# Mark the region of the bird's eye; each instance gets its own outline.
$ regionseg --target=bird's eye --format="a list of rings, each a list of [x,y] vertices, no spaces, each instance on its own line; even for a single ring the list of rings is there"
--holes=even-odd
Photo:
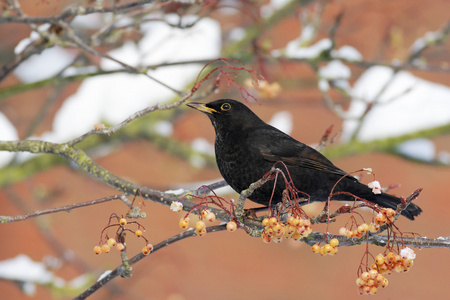
[[[224,103],[223,105],[222,103],[221,109],[222,111],[226,111],[230,109],[231,107],[232,106],[228,103]]]

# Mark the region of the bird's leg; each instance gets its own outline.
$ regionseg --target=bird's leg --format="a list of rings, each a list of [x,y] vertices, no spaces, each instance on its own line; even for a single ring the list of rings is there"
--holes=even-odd
[[[254,208],[244,209],[244,216],[252,219],[261,221],[266,217],[265,215],[260,217],[257,216],[257,213],[261,212],[266,211],[270,208],[266,206],[264,207],[258,207]]]
[[[289,193],[287,189],[286,188],[283,192],[282,197],[282,201],[278,203],[272,207],[272,215],[277,217],[280,220],[286,220],[291,207],[291,203],[289,199],[288,200]]]
[[[329,222],[331,221],[329,209],[329,204],[330,198],[328,198],[326,202],[325,200],[325,205],[323,209],[319,214],[318,216],[312,218],[312,219],[314,223],[322,223]]]
[[[245,201],[247,197],[248,192],[248,188],[247,190],[242,191],[236,204],[236,208],[235,211],[236,217],[239,222],[239,223],[244,224],[244,207]]]
[[[253,183],[246,189],[242,191],[241,190],[240,196],[236,204],[236,207],[235,212],[237,220],[239,221],[241,225],[245,225],[244,218],[246,215],[244,211],[244,207],[245,201],[256,189],[260,187],[269,180],[270,180],[269,176],[264,176],[264,177]],[[272,170],[268,173],[269,175],[276,171],[273,167]],[[253,215],[253,212],[249,214]]]

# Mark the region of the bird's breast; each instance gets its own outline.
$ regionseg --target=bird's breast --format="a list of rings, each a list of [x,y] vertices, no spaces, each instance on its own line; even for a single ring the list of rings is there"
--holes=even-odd
[[[263,159],[260,152],[253,149],[244,143],[242,139],[236,139],[232,141],[221,139],[216,139],[215,146],[216,161],[221,174],[230,186],[235,190],[239,192],[248,188],[250,184],[262,178],[271,168],[271,164],[269,163],[261,165]]]

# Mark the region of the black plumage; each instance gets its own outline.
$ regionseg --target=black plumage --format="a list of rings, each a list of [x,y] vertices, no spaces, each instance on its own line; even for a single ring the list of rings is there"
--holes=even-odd
[[[332,192],[346,192],[364,199],[383,207],[395,209],[400,202],[399,198],[385,193],[374,194],[372,190],[352,176],[346,176],[346,172],[338,168],[330,161],[316,150],[302,143],[263,121],[246,106],[238,101],[227,99],[221,99],[206,104],[189,102],[188,106],[205,113],[211,121],[216,132],[215,147],[216,160],[219,169],[226,182],[238,193],[248,188],[250,184],[262,178],[272,167],[277,162],[284,162],[276,166],[283,170],[286,166],[294,184],[297,189],[309,195],[311,201],[326,201],[334,185],[339,181]],[[260,204],[267,205],[272,196],[272,204],[282,201],[282,193],[285,188],[284,180],[279,176],[274,190],[273,180],[268,182],[254,192],[248,199]],[[416,205],[412,203],[401,214],[412,220],[423,211]],[[348,194],[337,194],[331,200],[354,200],[352,196]]]

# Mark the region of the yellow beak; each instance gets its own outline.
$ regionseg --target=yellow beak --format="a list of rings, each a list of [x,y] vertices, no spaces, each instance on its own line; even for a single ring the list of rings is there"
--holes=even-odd
[[[218,112],[214,109],[208,107],[204,104],[203,103],[191,102],[186,105],[202,112],[204,112],[210,114],[216,113]]]

